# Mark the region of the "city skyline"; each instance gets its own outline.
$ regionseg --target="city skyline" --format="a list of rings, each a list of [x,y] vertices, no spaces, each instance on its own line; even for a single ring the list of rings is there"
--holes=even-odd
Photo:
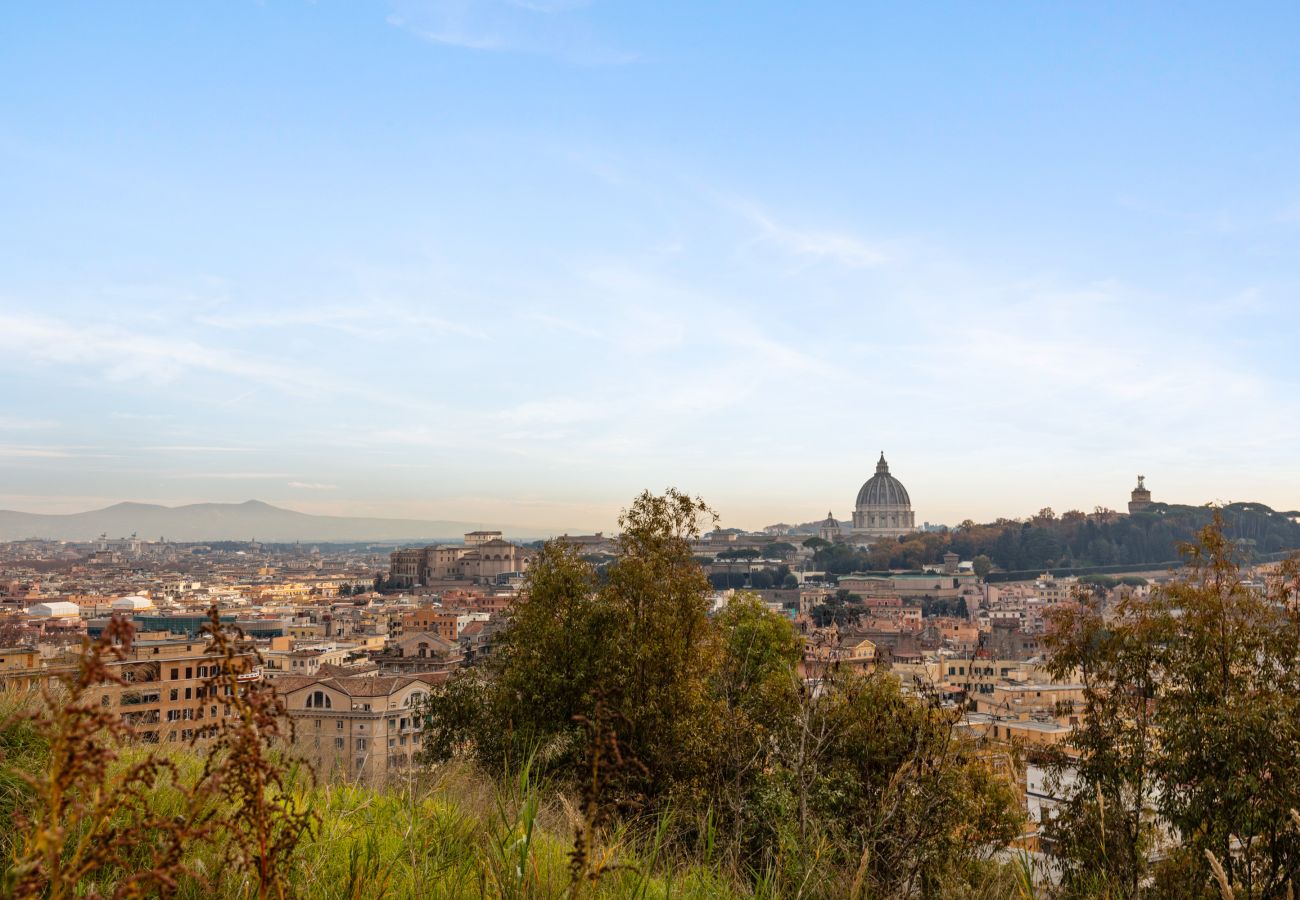
[[[1300,133],[1293,8],[1143,10],[908,8],[741,6],[707,20],[605,3],[396,3],[143,7],[129,19],[106,8],[11,7],[0,13],[0,79],[29,88],[0,95],[0,387],[0,508],[63,514],[128,500],[164,504],[255,499],[314,514],[484,521],[531,527],[606,529],[639,491],[673,485],[702,496],[734,527],[845,517],[882,448],[911,493],[918,523],[1031,515],[1040,508],[1122,507],[1140,471],[1161,502],[1253,501],[1300,509],[1300,430],[1290,416],[1300,259]]]

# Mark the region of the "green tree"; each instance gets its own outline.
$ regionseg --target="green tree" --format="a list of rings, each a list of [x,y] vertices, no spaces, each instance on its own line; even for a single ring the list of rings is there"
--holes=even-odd
[[[797,549],[793,544],[783,541],[778,541],[770,544],[763,548],[764,555],[769,558],[782,559],[786,559],[796,553]]]
[[[1077,895],[1088,896],[1115,893],[1123,897],[1136,897],[1146,876],[1154,826],[1155,767],[1153,705],[1158,690],[1160,625],[1146,605],[1123,599],[1109,621],[1104,617],[1104,601],[1096,594],[1086,594],[1076,606],[1064,606],[1056,612],[1048,639],[1050,672],[1059,680],[1079,680],[1084,687],[1080,726],[1071,737],[1076,756],[1056,756],[1052,761],[1052,783],[1060,791],[1071,771],[1076,774],[1075,788],[1068,792],[1063,808],[1044,828],[1050,851],[1061,861],[1064,885]]]
[[[1183,835],[1186,851],[1175,863],[1208,877],[1206,851],[1216,855],[1239,897],[1281,896],[1300,879],[1300,833],[1291,821],[1291,811],[1300,806],[1300,668],[1296,665],[1300,640],[1300,612],[1296,609],[1300,567],[1293,559],[1271,578],[1268,592],[1245,586],[1236,549],[1219,515],[1201,533],[1197,544],[1186,548],[1190,576],[1156,591],[1151,605],[1165,627],[1159,643],[1164,679],[1156,719],[1160,732],[1161,814]]]
[[[1121,598],[1109,611],[1093,599],[1056,614],[1051,640],[1051,666],[1058,675],[1077,673],[1085,685],[1083,718],[1073,740],[1079,755],[1077,788],[1049,835],[1071,881],[1095,891],[1099,882],[1114,895],[1138,896],[1152,868],[1147,859],[1155,814],[1181,842],[1155,872],[1154,884],[1169,896],[1201,893],[1212,875],[1209,857],[1218,861],[1236,897],[1283,897],[1300,877],[1300,833],[1290,819],[1300,803],[1300,681],[1296,659],[1300,630],[1297,596],[1300,567],[1293,559],[1270,577],[1267,591],[1247,586],[1222,517],[1217,514],[1186,552],[1187,576],[1154,589],[1148,599]]]
[[[609,687],[618,705],[623,738],[648,771],[642,790],[652,795],[695,781],[706,767],[713,739],[708,723],[708,678],[719,657],[716,633],[708,621],[711,585],[691,556],[690,542],[700,534],[703,522],[717,517],[702,501],[671,488],[663,496],[644,491],[620,518],[619,559],[610,566],[599,599],[612,610],[616,623],[617,643],[610,643],[613,664]]]
[[[825,691],[804,701],[797,743],[792,743],[780,782],[793,796],[783,805],[791,811],[769,827],[794,829],[802,836],[795,846],[818,846],[812,835],[819,835],[822,848],[812,867],[834,868],[835,863],[854,872],[852,881],[824,891],[831,895],[876,897],[969,896],[971,869],[1021,831],[1021,815],[1009,784],[997,778],[989,767],[953,729],[960,712],[941,708],[937,700],[919,701],[903,694],[896,678],[880,672],[866,676],[839,670],[831,674]]]
[[[767,872],[773,894],[838,896],[960,893],[971,865],[1004,844],[1016,821],[1011,793],[954,733],[953,712],[904,696],[893,679],[832,672],[812,691],[798,673],[804,644],[789,622],[743,593],[710,618],[710,583],[690,551],[691,540],[712,514],[702,502],[672,490],[663,495],[641,494],[623,516],[618,557],[601,577],[564,545],[547,544],[529,572],[524,592],[492,663],[451,678],[429,701],[424,754],[430,761],[468,752],[492,772],[529,758],[541,773],[583,790],[583,809],[673,813],[672,838],[679,850],[707,844],[742,871]],[[846,591],[830,600],[840,610],[859,598]],[[591,828],[584,826],[582,847],[589,848]]]
[[[986,578],[993,568],[992,560],[986,554],[978,554],[972,561],[973,570],[980,579]]]

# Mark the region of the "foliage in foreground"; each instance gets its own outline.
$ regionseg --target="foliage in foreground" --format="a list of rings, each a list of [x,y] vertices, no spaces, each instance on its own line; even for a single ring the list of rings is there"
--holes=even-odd
[[[495,668],[455,678],[430,706],[429,752],[451,760],[385,788],[315,784],[279,751],[284,710],[265,686],[238,679],[244,647],[212,622],[210,696],[223,710],[189,748],[140,744],[98,698],[118,678],[108,661],[122,654],[131,636],[119,626],[85,649],[81,671],[24,716],[6,719],[0,742],[7,750],[0,781],[18,826],[6,839],[3,876],[8,892],[26,896],[339,897],[997,896],[1015,888],[1007,870],[989,859],[1018,829],[1016,805],[973,746],[955,738],[951,711],[903,695],[894,679],[833,671],[812,690],[796,673],[801,648],[788,623],[743,597],[710,618],[708,584],[688,550],[705,507],[676,492],[639,498],[624,519],[623,554],[601,578],[561,543],[546,547]]]
[[[620,555],[601,577],[563,541],[546,544],[530,572],[526,590],[491,666],[459,674],[430,699],[426,762],[468,757],[489,773],[526,757],[562,788],[582,793],[586,833],[648,818],[668,821],[663,838],[668,853],[702,855],[746,876],[748,887],[804,896],[929,896],[970,892],[988,868],[989,858],[1020,832],[1019,810],[1008,786],[997,780],[976,746],[954,736],[955,711],[905,695],[890,676],[835,669],[811,688],[798,673],[802,644],[788,622],[741,596],[710,617],[710,586],[689,548],[710,511],[699,501],[672,490],[661,496],[643,494],[623,516]],[[579,866],[589,866],[590,854],[580,839],[573,855]]]
[[[2,746],[21,751],[4,757],[2,778],[17,828],[4,834],[5,864],[2,885],[8,895],[59,898],[79,896],[135,897],[173,894],[187,882],[207,883],[208,879],[187,860],[198,847],[220,847],[223,855],[208,868],[213,873],[237,873],[246,881],[240,895],[283,898],[291,893],[287,873],[298,843],[312,828],[315,816],[297,804],[285,781],[292,769],[277,750],[285,708],[267,684],[239,680],[249,660],[237,637],[225,632],[214,607],[207,628],[211,673],[199,691],[213,712],[196,731],[188,756],[165,751],[156,744],[136,743],[134,731],[112,707],[107,691],[128,684],[113,662],[124,660],[134,638],[131,623],[115,617],[97,641],[84,641],[76,670],[41,689],[41,694],[4,716]]]
[[[1149,598],[1122,597],[1111,609],[1091,597],[1056,617],[1051,659],[1058,676],[1076,673],[1085,687],[1083,725],[1074,738],[1080,757],[1057,765],[1078,771],[1077,784],[1048,834],[1071,895],[1268,898],[1290,897],[1300,879],[1300,831],[1293,813],[1300,805],[1300,566],[1294,559],[1281,565],[1262,588],[1244,583],[1239,551],[1218,517],[1185,549],[1190,575],[1153,591]]]

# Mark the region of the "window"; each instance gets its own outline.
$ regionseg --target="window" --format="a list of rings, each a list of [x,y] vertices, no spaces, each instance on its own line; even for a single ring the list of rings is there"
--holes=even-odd
[[[309,695],[306,704],[306,708],[332,708],[332,700],[330,696],[324,692],[318,690]]]
[[[171,668],[170,680],[177,680],[179,677],[179,668]]]
[[[344,748],[344,739],[340,737],[335,739],[335,748],[340,750]]]
[[[343,720],[339,719],[336,722],[336,729],[342,731],[344,726]]]
[[[186,667],[185,671],[185,675],[186,679],[191,679],[193,676],[192,671],[193,673],[192,667]]]
[[[367,745],[365,738],[356,738],[356,749],[359,751],[364,751]]]
[[[192,699],[192,689],[188,687],[185,690],[185,699],[188,700]]]

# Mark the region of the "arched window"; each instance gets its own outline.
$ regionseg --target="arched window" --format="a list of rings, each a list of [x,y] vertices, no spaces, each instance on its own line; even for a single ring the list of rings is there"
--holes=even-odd
[[[306,708],[332,708],[332,702],[330,697],[322,691],[318,690],[309,695],[306,704]]]

